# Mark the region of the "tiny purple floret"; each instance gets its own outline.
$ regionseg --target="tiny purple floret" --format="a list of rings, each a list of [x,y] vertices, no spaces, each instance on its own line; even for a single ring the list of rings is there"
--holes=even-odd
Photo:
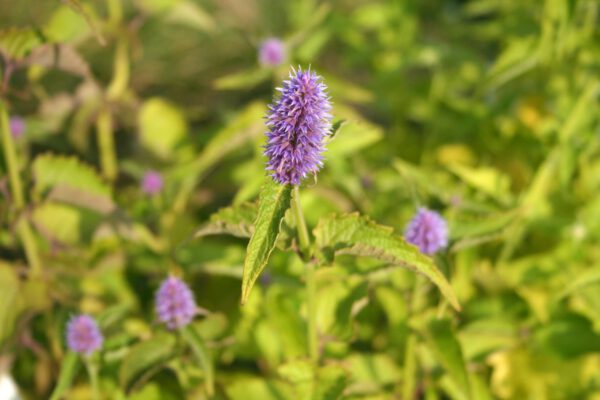
[[[77,353],[88,355],[101,348],[104,339],[96,322],[91,316],[83,314],[72,317],[68,323],[67,328],[67,343],[69,348],[73,351]]]
[[[184,281],[172,276],[164,280],[161,285],[156,294],[156,311],[159,321],[165,324],[169,330],[173,330],[188,325],[197,313],[197,309],[193,294]]]
[[[418,212],[411,221],[408,226],[405,233],[405,239],[410,243],[419,247],[422,253],[430,255],[446,247],[448,243],[448,228],[446,222],[441,215],[434,211],[423,208],[419,208]]]
[[[259,49],[259,61],[261,65],[274,67],[280,65],[284,61],[286,54],[285,44],[281,40],[277,38],[270,38],[263,41]]]
[[[331,130],[331,104],[327,92],[327,88],[320,77],[309,69],[304,71],[299,68],[290,72],[289,80],[285,81],[282,88],[277,89],[282,94],[269,108],[266,124],[269,130],[266,134],[267,142],[265,154],[268,158],[267,168],[274,180],[281,184],[299,185],[302,179],[311,174],[316,174],[323,165],[324,140]]]
[[[160,173],[156,171],[150,170],[145,173],[143,177],[141,186],[143,192],[149,195],[153,195],[158,193],[162,190],[163,186],[163,179]]]
[[[12,116],[9,121],[10,129],[12,135],[14,139],[17,139],[23,136],[26,127],[25,122],[22,118],[17,116]]]

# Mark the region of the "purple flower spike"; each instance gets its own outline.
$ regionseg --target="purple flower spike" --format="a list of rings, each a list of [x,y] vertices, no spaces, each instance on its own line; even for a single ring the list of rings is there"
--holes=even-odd
[[[14,116],[9,119],[10,130],[14,139],[18,139],[18,138],[22,137],[25,131],[25,121],[21,118],[17,116]]]
[[[283,87],[278,90],[282,93],[277,101],[269,107],[266,124],[269,130],[267,134],[267,142],[265,154],[269,158],[267,169],[278,183],[298,185],[308,174],[316,174],[323,164],[324,139],[331,129],[330,100],[326,92],[327,89],[320,76],[309,70],[304,71],[299,67],[297,71],[292,69],[289,79],[283,83]]]
[[[165,324],[169,330],[173,330],[188,325],[196,314],[196,306],[193,294],[187,285],[181,280],[172,276],[163,281],[156,295],[156,311],[159,321]]]
[[[286,51],[284,43],[280,39],[276,38],[269,38],[262,42],[259,51],[259,61],[261,65],[270,66],[272,67],[280,65],[284,60],[286,55]]]
[[[405,239],[410,243],[419,247],[422,253],[430,255],[435,253],[441,249],[446,247],[448,243],[448,230],[446,222],[437,212],[429,210],[425,208],[419,208],[418,212],[408,225],[405,234]]]
[[[149,195],[153,195],[158,193],[162,190],[163,186],[163,179],[160,173],[150,170],[145,173],[142,180],[142,191]]]
[[[104,339],[95,320],[90,316],[83,314],[71,318],[67,326],[67,344],[70,349],[75,352],[88,355],[101,347]]]

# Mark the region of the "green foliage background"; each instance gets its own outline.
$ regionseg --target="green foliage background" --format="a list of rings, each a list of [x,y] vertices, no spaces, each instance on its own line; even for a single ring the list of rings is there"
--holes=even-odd
[[[56,384],[61,366],[75,364],[65,352],[64,327],[71,314],[85,312],[98,317],[107,342],[98,360],[103,398],[162,399],[209,398],[205,365],[155,322],[152,294],[168,273],[176,273],[189,282],[205,315],[196,318],[192,332],[212,356],[216,399],[600,399],[600,107],[600,4],[594,0],[406,0],[130,0],[0,1],[1,97],[10,115],[26,118],[26,133],[13,143],[25,200],[20,205],[9,178],[7,140],[3,140],[0,162],[0,375],[11,374],[24,398],[47,398]],[[451,246],[434,260],[450,282],[463,310],[449,308],[435,288],[409,271],[380,260],[340,255],[316,271],[320,368],[307,361],[306,314],[302,261],[295,253],[281,251],[294,245],[294,238],[284,234],[246,304],[240,307],[240,285],[253,205],[264,179],[264,113],[290,65],[312,66],[328,84],[339,129],[327,149],[325,167],[316,180],[305,182],[301,199],[309,228],[334,229],[329,214],[358,211],[401,234],[419,204],[440,210],[451,226]],[[269,36],[283,37],[289,49],[286,62],[275,69],[261,67],[256,60],[259,43]],[[78,368],[66,389],[68,399],[89,399],[90,389],[84,368]],[[155,197],[140,191],[141,176],[151,168],[165,176],[165,189]],[[116,157],[112,158],[105,138],[114,136]]]

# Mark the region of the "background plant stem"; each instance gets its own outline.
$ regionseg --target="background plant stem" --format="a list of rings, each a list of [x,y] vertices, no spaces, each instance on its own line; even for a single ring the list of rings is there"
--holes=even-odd
[[[100,400],[100,395],[98,381],[98,367],[95,362],[90,359],[89,357],[85,357],[85,363],[86,367],[89,377],[92,390],[92,400]]]
[[[19,173],[17,154],[10,129],[8,113],[4,104],[0,99],[0,127],[2,142],[2,146],[4,150],[4,157],[6,161],[13,202],[15,210],[18,214],[23,210],[25,206],[23,186]],[[19,219],[16,226],[17,235],[24,248],[26,257],[30,268],[30,278],[41,276],[42,270],[41,263],[35,239],[28,220],[23,215],[17,215]]]
[[[97,131],[97,140],[100,153],[100,159],[102,174],[110,182],[114,181],[117,175],[117,165],[114,141],[114,135],[112,125],[112,118],[108,109],[107,108],[103,108],[98,116],[96,123]]]
[[[315,268],[314,263],[310,260],[311,256],[310,251],[311,246],[310,239],[304,218],[299,197],[299,187],[295,186],[293,192],[291,207],[296,223],[302,255],[306,266],[306,292],[308,320],[308,353],[311,360],[314,364],[318,364],[318,339],[316,321],[316,293],[317,289],[316,284]]]

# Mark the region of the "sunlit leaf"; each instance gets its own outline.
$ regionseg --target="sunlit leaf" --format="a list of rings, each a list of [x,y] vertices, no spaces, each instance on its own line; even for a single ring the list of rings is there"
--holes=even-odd
[[[10,59],[20,60],[27,56],[31,51],[42,44],[43,42],[42,36],[35,30],[27,28],[8,28],[10,29],[0,30],[0,52]]]
[[[187,133],[187,124],[183,114],[176,106],[165,100],[160,98],[152,98],[145,101],[141,107],[138,116],[138,122],[140,129],[140,141],[145,147],[156,155],[165,159],[170,159],[173,155],[176,147],[183,139]]]
[[[425,256],[414,246],[409,244],[400,236],[394,233],[392,228],[376,224],[367,217],[354,213],[353,214],[333,215],[322,219],[314,231],[318,247],[322,250],[323,262],[331,263],[336,254],[350,254],[377,258],[395,265],[400,265],[422,274],[432,281],[455,309],[461,309],[454,293],[448,282],[429,257]]]

